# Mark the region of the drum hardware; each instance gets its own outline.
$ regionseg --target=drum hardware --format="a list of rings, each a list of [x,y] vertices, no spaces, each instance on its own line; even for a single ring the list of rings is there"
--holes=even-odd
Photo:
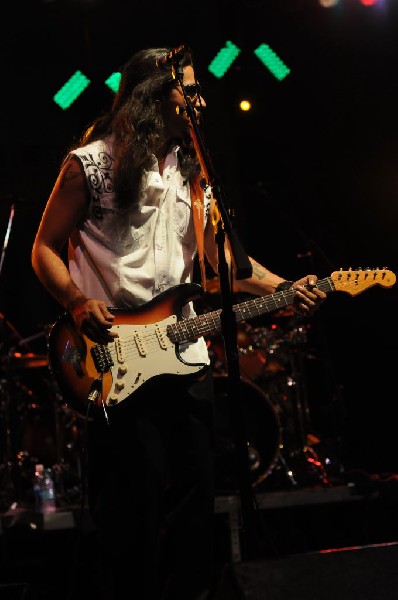
[[[306,446],[305,447],[290,451],[285,459],[286,464],[288,467],[294,481],[294,485],[308,486],[320,484],[327,486],[331,484],[327,470],[325,466],[320,458],[313,448]]]
[[[1,312],[0,315],[0,352],[6,356],[9,348],[18,343],[22,340],[22,336],[20,334],[12,324],[5,317]]]
[[[14,442],[12,422],[13,418],[11,414],[11,403],[8,383],[6,379],[0,379],[0,403],[1,425],[1,433],[3,461],[0,467],[0,498],[1,508],[6,510],[12,505],[16,498],[17,494],[17,485],[14,454]]]
[[[242,405],[244,409],[249,461],[250,479],[252,487],[255,488],[268,477],[277,461],[281,441],[280,436],[280,425],[275,410],[261,389],[250,381],[241,378]],[[223,374],[214,374],[215,402],[215,448],[216,486],[218,493],[232,492],[239,489],[236,470],[237,465],[231,420],[228,393],[228,377]]]
[[[294,487],[297,487],[299,484],[291,467],[287,462],[284,456],[284,448],[282,443],[279,449],[278,457],[272,471],[259,488],[259,491],[264,491],[277,490]]]
[[[49,364],[47,355],[38,355],[30,352],[24,354],[17,352],[15,352],[7,357],[7,368],[12,371],[18,371],[22,369],[28,369],[45,367]]]
[[[0,489],[4,496],[2,499],[6,509],[13,503],[17,494],[17,483],[15,475],[15,451],[13,433],[14,416],[6,376],[2,377],[0,372],[0,406],[2,433],[2,439],[4,439],[3,458],[3,463],[1,466],[1,485]],[[10,206],[8,222],[0,255],[0,279],[2,273],[7,249],[13,225],[15,214],[16,199],[11,193],[6,197],[10,202]],[[21,339],[21,337],[15,328],[0,314],[0,350],[3,351],[9,344]]]
[[[309,485],[318,484],[329,485],[330,482],[325,465],[316,452],[313,446],[320,442],[319,438],[311,434],[311,421],[307,393],[307,387],[305,379],[305,369],[304,360],[306,356],[305,345],[307,341],[306,328],[298,327],[291,331],[288,338],[290,345],[289,375],[286,379],[285,393],[279,400],[289,407],[285,412],[285,420],[281,419],[283,430],[282,434],[284,443],[281,453],[289,476],[289,480],[292,485]]]
[[[268,367],[268,361],[265,348],[257,345],[254,335],[254,331],[250,324],[242,322],[237,325],[237,342],[239,357],[240,374],[244,379],[255,382],[261,379]],[[213,371],[218,374],[226,374],[226,361],[223,340],[220,334],[209,339],[207,343],[212,364]]]
[[[46,330],[24,339],[19,336],[17,340],[12,336],[13,344],[4,355],[0,357],[0,425],[2,444],[2,454],[0,464],[1,503],[6,511],[13,503],[30,504],[33,476],[36,463],[42,463],[53,468],[58,501],[64,502],[75,501],[80,494],[81,469],[80,454],[80,436],[83,425],[75,414],[71,414],[50,372],[47,354],[38,354],[30,351],[29,342],[46,336]],[[27,351],[19,352],[18,347]]]
[[[0,350],[5,358],[0,357],[0,433],[2,460],[0,464],[0,501],[3,508],[8,509],[15,500],[17,495],[17,485],[15,457],[15,437],[14,435],[16,418],[15,409],[11,400],[10,387],[10,378],[7,369],[8,360],[7,353],[10,345],[19,343],[22,337],[13,325],[0,312]]]
[[[22,481],[27,482],[26,494],[22,499],[29,502],[29,482],[31,485],[35,465],[40,462],[53,469],[55,488],[57,496],[57,504],[69,504],[74,501],[80,496],[81,470],[81,440],[83,425],[83,420],[70,410],[65,402],[57,384],[50,376],[40,378],[39,384],[41,384],[40,399],[36,402],[25,405],[24,413],[20,420],[19,449],[19,474]]]
[[[273,416],[269,417],[271,427],[277,420],[280,440],[278,448],[270,462],[271,466],[259,475],[258,454],[264,465],[264,458],[259,451],[258,442],[249,444],[249,457],[253,486],[269,487],[270,485],[293,486],[330,483],[325,462],[315,451],[316,437],[311,435],[311,421],[308,403],[304,360],[307,356],[307,336],[309,325],[294,313],[290,320],[286,320],[284,328],[274,320],[269,327],[254,327],[244,322],[238,325],[238,345],[240,369],[242,380],[246,382],[243,392],[243,404],[246,404],[250,384],[260,393],[263,400],[272,407]],[[223,398],[222,381],[226,376],[222,337],[208,339],[207,343],[219,394],[216,403],[216,411],[227,411]],[[230,470],[234,447],[230,432],[221,436],[218,430],[218,442],[222,441],[222,449],[218,457],[218,470],[222,477],[221,485],[225,488],[233,487]],[[248,418],[249,422],[256,419],[252,407]],[[250,386],[251,396],[253,391]]]

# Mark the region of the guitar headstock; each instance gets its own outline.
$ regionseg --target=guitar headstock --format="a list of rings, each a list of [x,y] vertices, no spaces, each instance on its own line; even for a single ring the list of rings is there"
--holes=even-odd
[[[346,292],[353,296],[358,294],[372,286],[377,285],[388,288],[393,286],[396,281],[396,276],[392,271],[382,268],[384,269],[350,269],[346,271],[336,271],[331,274],[331,278],[334,284],[335,290]]]

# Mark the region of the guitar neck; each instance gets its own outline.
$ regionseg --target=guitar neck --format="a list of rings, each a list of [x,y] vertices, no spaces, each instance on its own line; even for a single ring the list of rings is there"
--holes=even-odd
[[[176,323],[168,326],[168,334],[173,343],[179,343],[191,341],[207,335],[213,335],[221,331],[221,309],[180,321]],[[233,310],[236,315],[236,320],[239,322],[272,312],[293,303],[295,294],[295,290],[291,289],[290,290],[279,292],[265,296],[251,299],[233,306]],[[326,293],[335,291],[335,287],[331,278],[327,277],[317,282],[317,287]]]

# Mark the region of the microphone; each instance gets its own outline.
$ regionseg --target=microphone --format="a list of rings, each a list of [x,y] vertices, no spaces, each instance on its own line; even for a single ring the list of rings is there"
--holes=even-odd
[[[182,54],[188,50],[187,46],[183,44],[173,49],[162,57],[158,59],[156,59],[156,66],[163,65],[169,62],[172,62],[177,60],[180,56]]]

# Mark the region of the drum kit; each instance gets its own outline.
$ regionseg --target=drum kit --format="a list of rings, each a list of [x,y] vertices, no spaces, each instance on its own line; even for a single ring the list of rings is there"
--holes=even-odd
[[[246,322],[237,323],[237,343],[241,384],[241,400],[245,422],[251,484],[257,491],[330,483],[328,471],[328,466],[332,461],[330,457],[322,456],[316,448],[321,446],[321,440],[312,431],[310,411],[308,405],[304,363],[308,352],[308,337],[309,323],[292,307],[271,313],[268,324],[263,320],[258,327]],[[214,336],[206,339],[214,375],[216,398],[215,414],[216,426],[216,475],[218,492],[225,493],[237,488],[237,480],[234,471],[234,455],[235,447],[228,405],[228,373],[222,336]],[[215,309],[211,296],[219,291],[213,280],[210,285],[209,310]]]

